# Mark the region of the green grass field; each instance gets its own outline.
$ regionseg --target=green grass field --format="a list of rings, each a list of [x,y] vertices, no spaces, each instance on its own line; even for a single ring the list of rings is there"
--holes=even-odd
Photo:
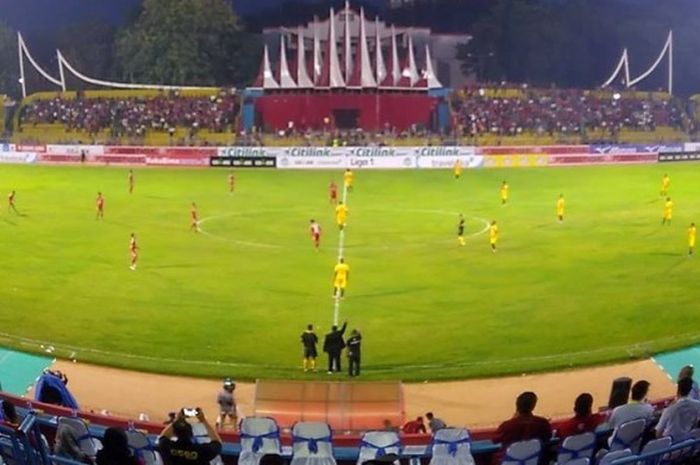
[[[350,212],[345,254],[352,270],[348,294],[341,307],[341,316],[363,332],[363,378],[418,380],[527,372],[638,357],[700,341],[700,257],[688,258],[686,232],[689,221],[700,221],[700,172],[697,164],[466,171],[458,182],[446,171],[357,171],[355,191],[349,197]],[[35,351],[52,344],[58,356],[144,370],[206,376],[328,378],[302,372],[299,336],[307,323],[314,323],[321,338],[332,321],[331,277],[339,242],[326,192],[331,177],[340,182],[342,172],[237,171],[237,193],[228,195],[226,170],[138,169],[134,195],[128,196],[125,168],[3,166],[0,170],[2,195],[16,188],[18,216],[1,207],[0,344]],[[662,202],[658,192],[664,171],[672,176],[671,194],[676,206],[672,226],[661,227]],[[317,218],[324,228],[323,249],[314,253],[307,231],[309,218]],[[502,231],[498,254],[491,253],[483,222],[496,218]],[[141,250],[138,271],[128,269],[128,242],[131,231],[136,232]],[[459,212],[467,217],[468,246],[459,248],[455,234]],[[189,231],[190,202],[197,201],[204,234]],[[553,208],[560,191],[567,197],[566,223],[557,222]],[[106,195],[106,220],[95,221],[94,199],[98,190]],[[497,192],[502,178],[511,186],[511,202],[502,208]]]

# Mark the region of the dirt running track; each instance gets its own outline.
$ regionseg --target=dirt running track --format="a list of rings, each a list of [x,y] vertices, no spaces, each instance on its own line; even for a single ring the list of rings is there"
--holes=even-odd
[[[675,393],[675,384],[650,360],[615,365],[534,375],[465,381],[405,384],[406,416],[410,418],[432,411],[451,425],[480,426],[494,425],[511,416],[514,410],[514,400],[519,393],[526,390],[534,391],[540,399],[536,410],[538,414],[552,418],[571,415],[575,397],[582,392],[590,392],[594,397],[596,405],[606,404],[612,379],[622,376],[648,380],[651,384],[650,399],[670,396]],[[147,414],[153,422],[164,420],[169,412],[185,406],[200,406],[214,418],[216,414],[216,395],[221,387],[220,381],[142,373],[58,360],[53,367],[69,375],[69,386],[84,410],[107,411],[113,414],[135,418],[141,413]],[[239,408],[244,416],[252,414],[254,387],[253,383],[238,383],[236,393]]]

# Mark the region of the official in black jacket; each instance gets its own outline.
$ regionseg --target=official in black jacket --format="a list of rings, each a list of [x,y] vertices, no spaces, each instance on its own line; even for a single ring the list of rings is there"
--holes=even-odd
[[[325,335],[323,350],[327,353],[329,358],[328,373],[330,374],[335,371],[340,372],[341,370],[341,354],[344,347],[345,349],[345,344],[343,336],[347,326],[347,321],[343,325],[339,330],[337,325],[333,325],[331,332]]]
[[[349,376],[359,376],[360,372],[361,350],[361,334],[357,329],[353,329],[347,343],[347,350],[349,365]]]

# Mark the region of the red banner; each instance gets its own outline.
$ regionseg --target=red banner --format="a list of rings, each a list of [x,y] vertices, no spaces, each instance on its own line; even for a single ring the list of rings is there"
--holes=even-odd
[[[195,158],[215,156],[217,153],[217,147],[157,147],[115,146],[105,146],[105,154],[132,155],[140,155],[157,157],[180,158]]]
[[[488,155],[509,155],[532,154],[586,154],[590,152],[589,145],[552,145],[550,146],[495,146],[477,147],[476,152],[477,154]]]
[[[652,163],[657,161],[658,155],[654,153],[633,153],[631,154],[586,154],[564,155],[551,155],[549,159],[549,165],[578,165],[601,164],[641,163]]]
[[[89,157],[84,164],[98,164],[107,165],[111,164],[130,165],[143,165],[147,162],[145,156],[141,155],[99,155]],[[81,163],[81,155],[57,154],[40,154],[40,161],[44,163]]]
[[[25,152],[42,153],[46,152],[46,146],[44,145],[21,145],[21,144],[15,146],[15,150],[18,152]]]

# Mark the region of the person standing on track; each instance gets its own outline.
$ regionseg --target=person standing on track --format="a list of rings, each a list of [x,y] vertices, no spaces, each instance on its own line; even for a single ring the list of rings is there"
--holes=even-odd
[[[97,214],[96,219],[103,219],[104,217],[104,198],[101,192],[98,192],[98,194],[96,200],[96,204]]]
[[[314,244],[316,251],[319,251],[320,242],[321,234],[321,228],[317,221],[311,218],[310,223],[310,230],[311,238]]]
[[[132,169],[130,169],[128,173],[128,182],[129,188],[128,186],[129,191],[129,195],[133,193],[134,185],[134,174]]]
[[[300,339],[303,346],[303,368],[304,372],[308,372],[309,370],[316,371],[317,346],[318,338],[313,329],[313,324],[308,324],[306,329],[302,334]]]
[[[136,238],[134,233],[131,233],[129,248],[131,261],[130,262],[130,269],[135,272],[138,259],[138,252],[139,248],[137,244]]]
[[[332,326],[332,330],[325,336],[323,349],[328,355],[328,374],[341,371],[341,354],[343,349],[346,346],[343,337],[345,331],[347,327],[347,322],[344,322],[339,330],[336,324]]]
[[[349,377],[360,376],[361,348],[361,341],[362,337],[358,329],[353,329],[347,343],[347,351],[349,366]]]

